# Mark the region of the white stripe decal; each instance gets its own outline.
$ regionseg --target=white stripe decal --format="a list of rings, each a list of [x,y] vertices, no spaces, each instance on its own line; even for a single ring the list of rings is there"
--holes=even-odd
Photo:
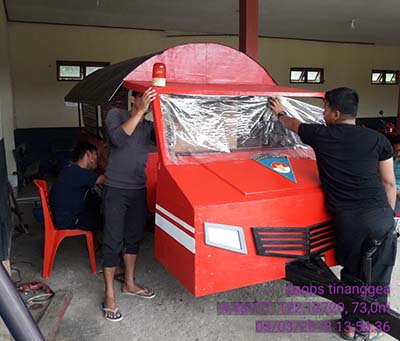
[[[190,231],[193,233],[195,233],[195,229],[191,226],[165,209],[157,204],[156,205],[156,209],[157,209],[176,222],[189,231]]]
[[[172,237],[186,248],[193,253],[195,253],[195,239],[177,227],[169,221],[160,215],[156,213],[155,221],[156,225]]]

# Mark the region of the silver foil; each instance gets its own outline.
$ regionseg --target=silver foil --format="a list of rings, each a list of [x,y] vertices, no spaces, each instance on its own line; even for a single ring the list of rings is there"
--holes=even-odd
[[[259,152],[278,151],[291,157],[302,158],[315,158],[313,151],[310,147],[302,143],[298,135],[284,128],[272,111],[267,106],[269,96],[237,96],[183,95],[160,94],[166,145],[170,159],[174,164],[199,163],[204,163],[218,160],[218,154],[223,154],[222,159],[239,160],[244,157],[242,151],[253,150]],[[289,117],[294,117],[305,123],[316,123],[325,124],[322,113],[323,109],[291,98],[281,97],[281,101],[284,106]]]

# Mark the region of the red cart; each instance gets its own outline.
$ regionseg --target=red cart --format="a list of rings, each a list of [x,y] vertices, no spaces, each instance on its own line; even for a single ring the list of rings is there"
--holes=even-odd
[[[378,302],[358,295],[331,294],[328,289],[332,284],[337,287],[349,285],[337,279],[328,266],[335,265],[334,250],[334,231],[325,208],[313,151],[301,143],[298,136],[283,128],[267,107],[268,97],[280,95],[290,114],[305,122],[323,122],[321,108],[304,102],[320,101],[324,93],[279,87],[263,67],[241,52],[219,44],[203,43],[178,46],[159,53],[132,59],[105,67],[78,83],[66,96],[64,100],[78,102],[80,122],[90,134],[104,137],[100,123],[112,105],[128,108],[128,89],[142,92],[152,85],[153,64],[162,63],[166,68],[166,86],[156,88],[159,95],[152,104],[159,152],[150,153],[147,165],[148,207],[155,212],[155,253],[158,260],[196,297],[283,278],[298,287],[306,288],[319,287],[317,294],[351,309],[355,302],[364,306],[367,313],[358,312],[358,317],[373,322],[384,322],[390,326],[384,331],[396,338],[400,337],[400,314],[390,309],[384,309],[374,314],[369,314]],[[157,79],[163,86],[164,80]],[[295,99],[301,97],[303,102]]]
[[[323,256],[328,265],[335,265],[333,249],[334,235],[329,216],[325,210],[313,151],[301,143],[298,137],[284,129],[266,105],[269,96],[311,97],[321,98],[323,93],[277,86],[273,79],[261,65],[237,50],[219,44],[201,43],[174,47],[151,57],[136,68],[124,79],[124,87],[141,92],[151,86],[153,64],[165,63],[167,76],[166,87],[156,87],[159,96],[152,105],[158,144],[158,179],[156,185],[156,203],[155,253],[157,258],[194,296],[201,296],[285,277],[285,264],[290,260],[307,259],[318,254]],[[284,99],[292,114],[307,122],[322,121],[322,109],[291,99]]]

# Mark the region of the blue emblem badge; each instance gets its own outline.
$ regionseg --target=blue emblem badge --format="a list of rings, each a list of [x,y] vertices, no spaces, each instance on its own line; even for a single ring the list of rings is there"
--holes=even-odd
[[[285,177],[291,181],[297,183],[292,167],[288,158],[286,155],[273,153],[264,153],[260,154],[257,154],[252,157],[252,159],[275,172]]]

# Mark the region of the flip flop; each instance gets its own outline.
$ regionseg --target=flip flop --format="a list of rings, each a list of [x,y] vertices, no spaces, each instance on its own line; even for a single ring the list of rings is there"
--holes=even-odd
[[[378,329],[377,331],[377,335],[371,338],[366,339],[368,340],[376,340],[380,338],[385,335],[382,331]],[[369,335],[368,336],[369,338]]]
[[[369,337],[370,333],[367,333],[363,334],[355,332],[356,333],[352,336],[347,335],[342,331],[340,335],[343,339],[348,340],[376,340],[384,336],[384,333],[381,332],[381,330],[377,330],[377,335],[371,338]]]
[[[347,340],[357,340],[357,337],[355,327],[354,329],[353,327],[354,331],[352,329],[352,336],[346,334],[346,333],[343,329],[340,334],[340,335],[342,339]]]
[[[114,314],[114,317],[110,317],[105,314],[104,313],[104,318],[108,321],[114,322],[118,322],[122,320],[123,320],[124,316],[119,312],[119,308],[117,306],[115,309],[107,308],[104,305],[104,303],[100,305],[100,309],[105,313],[108,312],[110,312]],[[118,315],[119,313],[119,317]]]
[[[154,291],[150,289],[144,288],[143,289],[136,292],[122,292],[122,294],[134,296],[136,296],[147,299],[151,299],[155,297],[156,295]]]

